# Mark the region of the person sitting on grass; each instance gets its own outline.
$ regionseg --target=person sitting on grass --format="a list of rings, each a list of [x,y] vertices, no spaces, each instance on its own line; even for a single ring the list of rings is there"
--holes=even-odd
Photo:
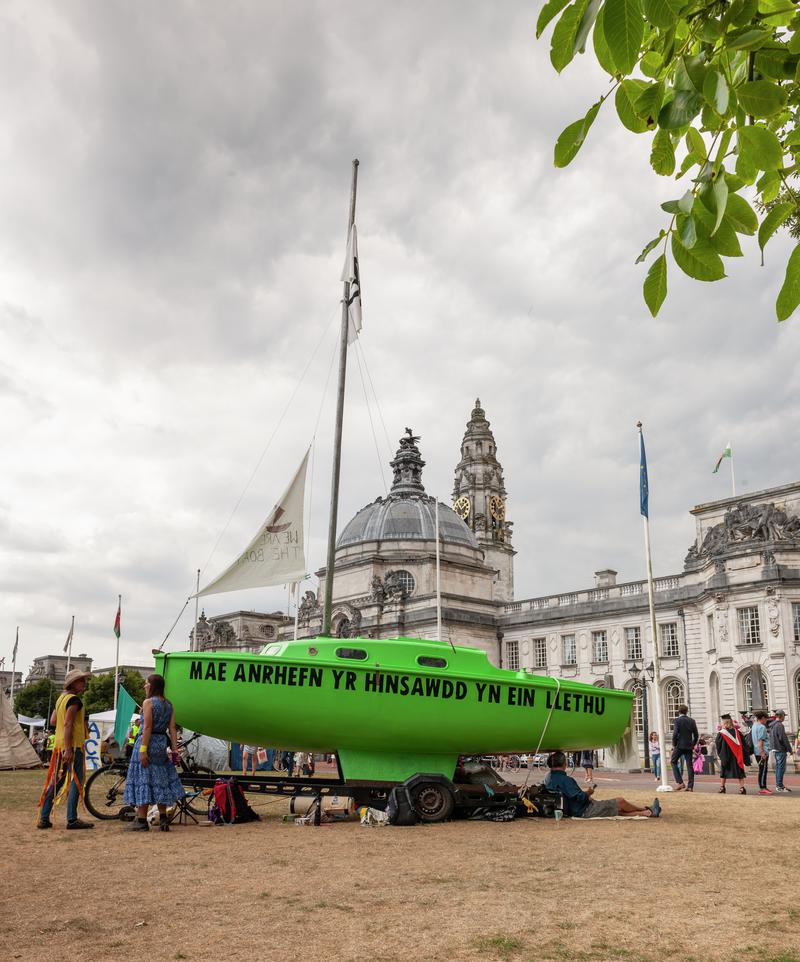
[[[574,779],[566,774],[567,760],[565,753],[557,750],[549,756],[548,763],[550,770],[544,782],[544,788],[563,795],[566,815],[579,818],[593,818],[623,816],[627,817],[640,816],[656,818],[660,816],[661,809],[659,801],[655,799],[652,805],[643,808],[620,797],[604,800],[596,800],[591,797],[594,792],[594,785],[583,791]]]

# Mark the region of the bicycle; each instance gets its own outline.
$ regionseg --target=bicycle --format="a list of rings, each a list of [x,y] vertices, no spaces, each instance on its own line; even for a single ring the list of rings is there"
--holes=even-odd
[[[128,760],[122,760],[105,765],[91,773],[87,779],[84,788],[84,803],[91,815],[100,820],[110,820],[128,817],[133,817],[134,807],[124,803],[124,791],[128,768]],[[196,764],[191,758],[187,761],[181,753],[178,764],[182,783],[186,791],[184,802],[188,810],[197,816],[207,814],[209,789],[205,786],[192,783],[191,776],[216,777],[217,773],[208,767]],[[201,735],[196,733],[180,746],[183,750]]]

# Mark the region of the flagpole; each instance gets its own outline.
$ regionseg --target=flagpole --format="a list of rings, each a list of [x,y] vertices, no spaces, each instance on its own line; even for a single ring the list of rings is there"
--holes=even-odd
[[[325,592],[321,632],[322,636],[330,636],[336,536],[338,513],[339,483],[340,479],[346,368],[347,360],[350,281],[344,280],[340,341],[337,401],[331,485]],[[352,165],[352,177],[347,236],[349,240],[355,217],[357,178],[359,161],[354,159]]]
[[[15,680],[15,673],[19,634],[19,626],[16,627],[16,637],[12,655],[12,673],[10,693],[10,699],[13,711],[14,700]]]
[[[114,697],[114,711],[116,712],[117,708],[119,684],[119,657],[120,635],[117,633],[116,638],[115,674]],[[120,617],[120,627],[121,625],[121,593],[118,597],[118,617]]]
[[[298,637],[299,611],[299,590],[300,582],[298,581],[293,584],[295,595],[295,608],[294,631],[294,640],[296,641]]]
[[[441,598],[440,565],[439,519],[439,505],[438,498],[435,498],[435,525],[436,547],[435,555],[436,563],[436,605],[437,627],[437,640],[442,641],[442,621]]]
[[[653,661],[654,671],[653,686],[655,698],[656,721],[661,761],[661,784],[656,791],[663,792],[672,792],[672,787],[668,784],[666,771],[667,755],[665,751],[664,724],[657,633],[654,599],[654,589],[649,524],[649,508],[648,504],[649,490],[645,453],[641,422],[637,422],[640,442],[640,497],[644,534],[648,582],[649,617],[653,647]]]
[[[66,673],[70,672],[71,664],[71,652],[73,639],[74,627],[74,623],[75,617],[73,614],[72,618],[70,631],[68,639],[67,662]]]
[[[197,584],[195,598],[195,612],[194,627],[192,633],[190,651],[198,651],[196,634],[197,630],[199,605],[199,599],[200,581],[201,569],[197,569]]]
[[[732,446],[729,442],[730,456],[730,468],[731,474],[732,492],[732,496],[736,497],[735,475],[734,470],[734,463]]]

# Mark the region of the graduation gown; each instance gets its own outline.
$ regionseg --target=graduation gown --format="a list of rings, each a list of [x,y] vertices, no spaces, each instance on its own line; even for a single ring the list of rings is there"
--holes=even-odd
[[[749,760],[745,757],[741,733],[735,728],[731,730],[725,729],[718,732],[715,738],[715,745],[720,764],[720,778],[726,778],[743,779],[747,776],[743,764]]]

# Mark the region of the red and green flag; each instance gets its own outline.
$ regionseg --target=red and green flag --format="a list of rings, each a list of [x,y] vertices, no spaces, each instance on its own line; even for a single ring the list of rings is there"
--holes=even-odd
[[[115,619],[113,630],[116,637],[119,640],[121,632],[121,603],[119,604]]]
[[[720,456],[714,468],[712,473],[716,473],[719,471],[722,461],[726,458],[732,458],[732,450],[730,442]]]

